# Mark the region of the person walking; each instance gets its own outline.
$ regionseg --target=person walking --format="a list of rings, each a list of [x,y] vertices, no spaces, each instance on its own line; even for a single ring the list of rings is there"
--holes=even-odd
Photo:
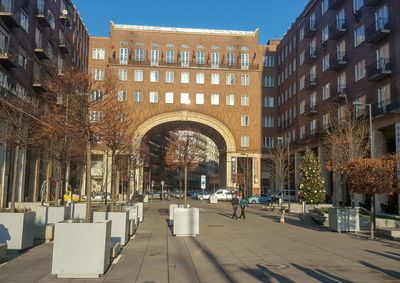
[[[232,204],[233,209],[233,213],[232,218],[238,219],[237,215],[237,211],[239,204],[239,200],[238,195],[236,192],[232,198],[231,204]]]
[[[245,216],[245,209],[248,205],[249,203],[247,199],[248,198],[244,198],[244,196],[240,201],[241,214],[240,214],[239,218],[243,218],[243,219],[247,218]]]

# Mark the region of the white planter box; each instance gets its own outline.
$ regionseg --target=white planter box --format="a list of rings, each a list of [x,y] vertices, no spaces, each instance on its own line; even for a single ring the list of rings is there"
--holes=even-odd
[[[173,217],[174,221],[173,230],[174,235],[179,236],[195,236],[199,234],[199,208],[182,208],[178,207],[174,209]]]
[[[15,202],[15,208],[17,209],[24,210],[22,209],[28,210],[32,210],[30,211],[36,212],[38,208],[38,207],[42,206],[41,203],[42,202]],[[9,209],[10,207],[10,202],[9,204]]]
[[[173,217],[175,207],[176,208],[180,206],[177,204],[170,204],[169,209],[169,226],[172,226],[173,224],[174,217]]]
[[[148,200],[149,196],[147,195],[146,194],[143,198],[143,202],[147,204],[148,202]]]
[[[113,242],[120,242],[121,246],[124,246],[127,242],[129,238],[129,223],[128,212],[94,212],[93,215],[93,222],[97,222],[107,220],[111,220],[112,222],[111,237]]]
[[[5,258],[7,254],[7,244],[5,243],[0,243],[0,263],[1,261],[1,260]]]
[[[353,231],[360,231],[359,211],[358,209],[350,208],[329,208],[329,228],[334,231],[342,232]]]
[[[129,235],[133,235],[137,229],[139,225],[138,211],[138,207],[137,205],[134,205],[130,206],[123,206],[122,209],[128,212],[129,224]]]
[[[143,222],[144,215],[143,214],[143,208],[144,210],[143,203],[141,202],[137,202],[139,203],[135,203],[133,204],[138,206],[138,217],[140,222]]]
[[[0,215],[0,243],[7,243],[7,248],[10,250],[22,250],[33,246],[34,232],[34,226],[35,212],[15,213],[6,213],[2,212]]]
[[[39,224],[45,224],[61,222],[67,220],[70,215],[70,207],[63,207],[65,206],[55,207],[40,206],[37,208],[36,215],[36,220],[35,222]]]
[[[215,196],[211,195],[209,201],[210,204],[217,204],[218,203],[218,199],[217,196]]]
[[[86,203],[70,203],[68,207],[69,207],[69,211],[70,213],[69,218],[72,219],[85,219],[86,215]]]
[[[62,222],[55,224],[55,234],[53,250],[52,273],[58,276],[58,278],[98,278],[100,274],[104,274],[110,264],[111,240],[111,220],[97,223],[74,223]]]
[[[34,231],[34,239],[43,241],[47,243],[52,241],[54,238],[54,223],[49,223],[47,224],[35,224]]]

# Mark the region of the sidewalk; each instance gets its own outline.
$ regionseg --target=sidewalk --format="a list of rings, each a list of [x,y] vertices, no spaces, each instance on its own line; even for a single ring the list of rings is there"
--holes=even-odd
[[[173,236],[167,225],[167,203],[162,204],[158,202],[145,206],[145,219],[135,237],[123,250],[121,258],[117,264],[113,264],[106,274],[97,280],[59,280],[50,274],[52,245],[48,244],[40,246],[0,267],[0,282],[183,282],[396,282],[400,282],[400,246],[389,242],[361,240],[348,234],[333,233],[319,226],[305,226],[294,217],[288,217],[285,224],[279,223],[279,215],[250,208],[247,214],[247,220],[230,218],[231,208],[229,203],[221,203],[214,205],[193,201],[192,206],[200,207],[200,236],[190,238],[178,238]]]

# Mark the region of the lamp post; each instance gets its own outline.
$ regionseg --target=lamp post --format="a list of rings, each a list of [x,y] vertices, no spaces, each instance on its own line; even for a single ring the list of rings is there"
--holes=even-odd
[[[279,140],[283,142],[287,141],[287,163],[287,175],[288,197],[288,208],[290,212],[291,198],[290,200],[291,195],[290,186],[290,139],[282,137],[277,137],[277,140]],[[284,202],[284,199],[283,200]]]

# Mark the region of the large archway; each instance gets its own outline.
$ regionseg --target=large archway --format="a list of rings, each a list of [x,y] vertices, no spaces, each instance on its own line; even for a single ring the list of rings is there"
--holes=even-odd
[[[219,153],[219,177],[220,187],[226,188],[236,186],[232,177],[236,169],[235,166],[232,162],[232,158],[237,152],[235,139],[228,127],[216,119],[204,114],[184,110],[180,111],[169,112],[155,116],[147,120],[138,127],[136,131],[136,143],[141,144],[144,137],[158,134],[162,134],[174,130],[195,130],[201,134],[206,136],[212,140],[217,146]]]

